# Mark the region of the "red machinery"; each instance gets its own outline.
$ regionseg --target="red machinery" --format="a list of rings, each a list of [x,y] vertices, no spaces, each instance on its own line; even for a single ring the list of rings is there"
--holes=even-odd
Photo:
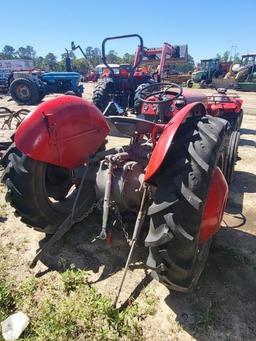
[[[224,118],[224,119],[228,120],[233,130],[239,130],[241,125],[243,116],[243,112],[242,108],[243,100],[239,98],[236,94],[226,94],[227,90],[220,88],[217,92],[208,97],[207,109],[211,115]]]
[[[106,67],[106,72],[95,87],[93,95],[93,102],[103,113],[112,98],[122,109],[133,108],[134,106],[134,97],[136,89],[142,84],[144,86],[153,82],[155,82],[154,75],[155,74],[158,82],[161,78],[162,79],[165,68],[169,63],[184,63],[187,59],[187,46],[172,46],[165,42],[161,48],[144,48],[142,37],[136,34],[122,36],[110,37],[104,39],[102,45],[102,60]],[[128,38],[139,38],[139,45],[136,51],[133,66],[125,64],[119,66],[119,72],[116,72],[107,61],[105,50],[106,43],[112,40],[121,39],[125,39]],[[155,66],[159,65],[158,70],[154,70],[154,72],[150,72],[146,67],[147,63],[152,66],[155,62]],[[140,67],[141,63],[145,66]]]
[[[178,85],[158,83],[156,92],[155,84],[141,90],[138,95],[143,104],[141,114],[145,118],[117,116],[104,117],[98,109],[88,101],[72,96],[67,96],[54,99],[40,105],[28,115],[18,128],[15,135],[16,148],[9,155],[9,163],[3,175],[3,180],[8,188],[7,198],[26,224],[46,233],[55,233],[52,238],[58,238],[67,231],[67,224],[72,224],[88,216],[96,204],[103,203],[102,230],[98,238],[107,239],[110,232],[109,216],[115,212],[133,211],[137,213],[128,264],[137,238],[142,228],[147,230],[145,245],[148,249],[147,267],[151,269],[154,276],[168,287],[185,292],[195,285],[206,262],[212,236],[219,230],[227,198],[228,188],[224,175],[229,127],[227,121],[207,114],[208,103],[205,95],[185,93]],[[127,143],[117,148],[105,149],[105,136],[113,133],[128,137]],[[147,214],[150,219],[149,227],[143,223]]]
[[[146,66],[148,65],[157,69],[155,73],[158,81],[164,79],[167,65],[179,64],[183,64],[187,62],[188,56],[188,50],[187,45],[172,46],[168,43],[164,43],[162,47],[156,48],[146,48],[142,51],[140,45],[137,49],[135,56],[134,64],[135,66],[141,53],[143,56],[141,63]]]

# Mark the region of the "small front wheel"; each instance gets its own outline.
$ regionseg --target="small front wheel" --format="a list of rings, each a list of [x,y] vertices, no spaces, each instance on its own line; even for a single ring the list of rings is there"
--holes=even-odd
[[[200,88],[205,89],[207,86],[207,84],[205,80],[202,80],[202,82],[201,80],[199,84]]]
[[[190,79],[186,82],[186,84],[188,88],[192,88],[193,86],[193,81],[194,80]]]

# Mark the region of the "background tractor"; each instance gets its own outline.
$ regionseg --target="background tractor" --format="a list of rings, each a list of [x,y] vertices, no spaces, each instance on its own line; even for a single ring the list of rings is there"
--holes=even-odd
[[[45,72],[34,70],[35,71],[17,72],[13,72],[13,80],[11,83],[9,90],[12,97],[18,104],[23,104],[34,105],[39,103],[43,99],[45,95],[52,93],[65,93],[68,91],[72,91],[78,96],[82,96],[83,90],[83,86],[79,85],[80,79],[80,74],[75,72]]]
[[[163,75],[165,66],[174,61],[177,63],[185,61],[187,56],[187,48],[176,46],[174,47],[166,43],[160,48],[145,48],[143,44],[143,39],[137,34],[123,36],[111,37],[104,39],[102,46],[102,60],[107,69],[105,73],[96,86],[93,95],[93,101],[98,108],[103,112],[106,108],[108,104],[112,99],[123,109],[130,108],[134,108],[135,105],[134,100],[135,92],[138,87],[143,84],[144,86],[161,80]],[[132,66],[127,64],[120,65],[118,71],[116,68],[112,68],[108,63],[105,50],[106,43],[111,40],[129,38],[134,38],[134,37],[138,38],[140,43],[136,51],[134,61]],[[154,71],[152,68],[153,64],[155,66]],[[151,71],[148,66],[151,65]],[[155,69],[159,66],[158,70]]]
[[[11,60],[0,60],[0,91],[3,92],[7,93],[9,89],[10,85],[13,80],[13,72],[22,71],[26,71],[33,70],[34,66],[34,64],[32,60],[18,59],[15,59]]]
[[[223,79],[218,79],[214,80],[215,87],[233,88],[244,91],[256,91],[256,54],[242,54],[241,64],[233,64],[229,71]]]
[[[109,240],[112,230],[111,220],[126,212],[134,212],[137,216],[135,222],[130,253],[126,265],[126,270],[132,256],[134,245],[142,230],[146,236],[144,242],[148,252],[146,266],[152,270],[152,275],[169,288],[184,292],[190,290],[196,283],[205,265],[213,235],[219,230],[228,194],[228,187],[224,176],[227,162],[233,162],[228,154],[230,124],[218,116],[211,103],[211,109],[217,115],[207,113],[209,104],[207,96],[198,93],[186,92],[179,86],[169,83],[155,83],[143,88],[136,93],[142,104],[140,117],[110,116],[106,117],[93,103],[74,96],[65,96],[53,99],[39,105],[18,127],[15,134],[15,147],[8,157],[9,161],[2,178],[8,189],[6,198],[26,224],[48,234],[54,234],[48,242],[51,246],[54,241],[68,231],[74,223],[85,219],[96,207],[101,206],[102,218],[101,232],[95,239]],[[126,142],[118,147],[108,148],[105,137],[112,134],[126,136]]]
[[[192,74],[192,82],[197,83],[199,83],[201,88],[205,88],[208,85],[212,83],[214,77],[215,78],[224,77],[224,76],[228,71],[232,63],[233,62],[220,62],[219,58],[215,58],[213,59],[205,59],[201,60],[200,66],[199,70],[194,71]]]

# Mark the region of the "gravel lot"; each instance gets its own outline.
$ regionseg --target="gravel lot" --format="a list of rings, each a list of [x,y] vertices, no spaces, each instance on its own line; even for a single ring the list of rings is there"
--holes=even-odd
[[[147,300],[155,308],[152,314],[148,314],[142,322],[145,340],[256,340],[256,255],[255,251],[256,237],[256,93],[249,93],[237,92],[244,101],[243,108],[245,113],[241,131],[241,138],[239,148],[239,158],[235,170],[234,178],[230,188],[229,200],[223,222],[223,227],[214,240],[213,247],[205,270],[197,286],[193,292],[188,294],[177,293],[166,289],[163,285],[149,278],[140,264],[146,257],[146,252],[143,247],[137,247],[134,259],[134,269],[129,271],[121,297],[123,303],[132,292],[134,297],[142,306]],[[24,225],[13,213],[13,209],[5,204],[5,189],[2,185],[0,196],[0,205],[7,213],[7,219],[0,218],[0,247],[12,244],[12,255],[19,255],[17,265],[12,271],[18,278],[24,276],[28,273],[32,273],[37,276],[49,276],[52,271],[61,271],[72,264],[78,268],[87,269],[92,272],[92,278],[99,291],[114,298],[122,274],[129,248],[122,233],[118,230],[114,235],[113,243],[111,247],[102,242],[91,244],[90,239],[100,227],[100,219],[98,215],[91,216],[89,220],[79,224],[57,243],[52,252],[45,256],[33,271],[29,269],[28,264],[37,250],[39,244],[43,243],[44,235],[33,230]],[[13,102],[8,102],[9,97],[2,95],[0,105],[15,110],[21,108]],[[0,129],[0,141],[7,141],[12,132],[8,129]],[[87,83],[84,97],[90,100],[94,83]],[[3,122],[3,117],[0,121],[0,128]],[[213,91],[206,90],[207,95]],[[53,97],[47,95],[46,100]]]

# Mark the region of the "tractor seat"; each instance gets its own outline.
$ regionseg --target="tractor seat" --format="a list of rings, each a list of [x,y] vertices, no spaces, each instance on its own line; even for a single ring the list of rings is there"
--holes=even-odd
[[[109,117],[105,117],[110,127],[110,135],[120,136],[131,137],[135,135],[135,133],[141,134],[145,134],[152,133],[153,128],[157,126],[159,126],[159,128],[163,128],[161,124],[157,124],[153,122],[141,119],[129,117],[121,116],[107,116]]]
[[[120,77],[127,78],[129,74],[129,73],[125,68],[121,68],[119,73]]]

